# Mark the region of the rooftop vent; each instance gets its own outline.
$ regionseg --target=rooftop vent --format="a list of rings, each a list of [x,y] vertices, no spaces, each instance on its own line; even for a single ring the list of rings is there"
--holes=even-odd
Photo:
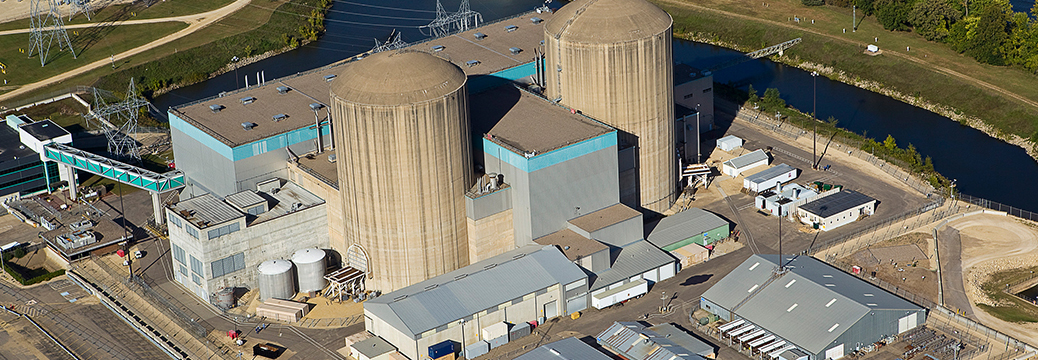
[[[338,76],[334,74],[330,74],[332,75],[328,75],[324,76],[324,79],[327,81],[325,82],[329,82],[333,80]]]
[[[330,163],[335,163],[337,159],[336,154],[330,154],[327,159]]]
[[[257,124],[250,122],[244,122],[241,124],[244,130],[252,130]]]
[[[476,39],[481,40],[487,37],[487,35],[481,32],[476,32],[474,35],[474,36]]]
[[[512,32],[518,29],[518,26],[514,25],[509,25],[505,27],[505,30],[508,32]]]
[[[213,113],[217,113],[224,109],[225,107],[222,105],[218,104],[214,104],[209,107],[210,109]]]
[[[249,96],[247,97],[241,98],[240,101],[243,105],[247,105],[252,103],[256,101],[256,98],[251,96]]]
[[[480,64],[481,62],[478,60],[470,60],[466,62],[466,64],[468,67],[472,67]]]
[[[280,86],[276,88],[279,94],[286,94],[290,89],[289,87],[285,86]]]
[[[512,54],[519,54],[523,50],[517,47],[511,47],[509,49]]]
[[[541,23],[544,20],[538,17],[533,17],[530,19],[532,23],[537,24]]]
[[[277,114],[272,117],[273,121],[278,122],[284,120],[288,118],[288,115],[284,114]]]
[[[320,103],[311,103],[309,106],[311,109],[315,111],[320,109],[324,107],[324,105]]]
[[[445,49],[446,48],[442,45],[436,45],[431,48],[434,52],[439,52]]]

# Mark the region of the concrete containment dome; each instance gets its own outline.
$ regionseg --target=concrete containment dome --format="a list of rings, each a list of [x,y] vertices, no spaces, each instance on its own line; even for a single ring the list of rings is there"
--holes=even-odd
[[[458,66],[428,53],[404,50],[383,52],[372,55],[345,68],[331,86],[331,93],[340,98],[355,103],[371,105],[395,105],[422,102],[439,98],[456,91],[466,83],[466,75]]]
[[[297,250],[292,257],[292,262],[297,266],[298,283],[300,292],[320,291],[324,289],[326,285],[326,279],[324,279],[326,267],[326,254],[324,250],[315,248]]]
[[[621,148],[635,147],[638,169],[620,169],[621,202],[651,211],[662,212],[671,206],[677,195],[677,165],[674,131],[673,59],[672,50],[672,19],[666,12],[643,0],[585,0],[571,2],[558,10],[545,24],[545,47],[546,93],[547,97],[623,131],[620,137]]]
[[[389,292],[459,268],[468,262],[464,193],[473,182],[470,128],[466,76],[456,65],[429,54],[411,51],[393,51],[375,54],[348,66],[334,81],[330,90],[333,134],[338,151],[336,164],[343,207],[344,228],[343,235],[348,246],[357,245],[367,253],[369,278],[364,282],[367,289]]]
[[[285,260],[276,260],[265,261],[258,266],[260,294],[261,301],[271,298],[286,299],[291,299],[295,294],[295,277],[292,271],[292,262]]]

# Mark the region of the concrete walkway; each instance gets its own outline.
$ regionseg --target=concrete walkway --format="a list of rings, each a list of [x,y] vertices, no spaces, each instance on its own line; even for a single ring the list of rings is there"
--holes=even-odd
[[[961,254],[961,242],[958,230],[946,225],[938,233],[937,244],[939,248],[944,300],[944,306],[952,310],[956,310],[961,314],[976,320],[970,301],[966,294],[963,281]]]

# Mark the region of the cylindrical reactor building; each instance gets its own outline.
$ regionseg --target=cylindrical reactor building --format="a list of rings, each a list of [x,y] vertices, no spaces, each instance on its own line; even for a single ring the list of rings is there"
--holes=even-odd
[[[331,91],[333,129],[337,148],[337,167],[344,212],[344,235],[348,245],[358,244],[369,256],[367,288],[389,292],[468,265],[464,193],[473,180],[466,76],[458,66],[428,53],[404,50],[378,53],[347,66],[332,84]]]
[[[637,146],[639,202],[647,210],[662,212],[671,206],[677,195],[677,165],[674,129],[672,18],[666,12],[643,0],[579,0],[562,7],[545,24],[545,84],[547,96],[631,135],[621,137]]]
[[[263,301],[270,298],[285,299],[291,299],[296,294],[296,290],[295,276],[292,271],[293,266],[290,261],[277,259],[265,261],[258,266],[260,295],[260,300]]]
[[[326,262],[326,254],[324,250],[316,248],[297,250],[292,257],[292,261],[295,265],[297,269],[298,285],[300,292],[320,291],[324,289],[327,283],[325,278]]]

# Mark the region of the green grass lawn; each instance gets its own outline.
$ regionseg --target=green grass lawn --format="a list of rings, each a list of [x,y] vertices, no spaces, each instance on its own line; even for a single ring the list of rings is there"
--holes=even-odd
[[[991,277],[982,287],[985,292],[988,296],[999,304],[998,306],[992,306],[984,304],[978,304],[978,306],[993,315],[1003,320],[1010,322],[1038,322],[1038,306],[1030,303],[1014,295],[1008,294],[1002,290],[1006,288],[1006,284],[1012,284],[1025,279],[1029,278],[1033,275],[1032,271],[1038,271],[1038,265],[1030,268],[1016,269],[994,273]]]
[[[60,101],[24,109],[16,114],[27,115],[34,120],[38,120],[50,119],[58,125],[72,133],[85,131],[85,123],[82,115],[87,109],[74,99],[69,98]]]
[[[885,31],[872,17],[863,19],[857,32],[850,32],[850,10],[828,6],[808,7],[800,5],[800,1],[785,0],[769,1],[769,8],[761,8],[761,2],[750,0],[705,0],[695,4],[753,17],[759,20],[738,18],[702,9],[697,9],[664,0],[654,0],[673,16],[675,35],[680,36],[691,33],[737,46],[742,50],[753,50],[799,37],[804,41],[784,53],[791,62],[805,61],[842,70],[851,78],[877,82],[908,96],[914,96],[956,109],[963,114],[981,119],[1003,132],[1016,134],[1026,138],[1038,131],[1038,109],[989,89],[981,87],[969,81],[938,72],[931,67],[888,54],[871,57],[862,54],[864,47],[879,38],[879,46],[887,52],[898,51],[922,59],[924,63],[942,66],[992,84],[1032,100],[1038,100],[1038,77],[1020,69],[985,65],[954,52],[945,44],[929,42],[914,33]],[[786,20],[794,15],[807,19],[798,24]],[[843,28],[849,28],[845,35]]]
[[[7,72],[4,76],[9,86],[27,84],[51,77],[98,60],[109,58],[112,54],[116,54],[147,43],[187,27],[185,23],[160,23],[140,25],[99,27],[70,31],[69,36],[76,53],[75,59],[69,51],[59,51],[56,45],[52,46],[45,66],[41,67],[39,57],[35,53],[31,58],[18,49],[28,52],[29,38],[27,34],[0,36],[0,61],[7,65]],[[0,92],[13,90],[9,88]]]
[[[77,14],[71,21],[66,17],[62,19],[66,25],[90,23],[104,23],[125,20],[170,17],[207,12],[228,5],[235,0],[168,0],[158,2],[150,7],[145,7],[141,5],[114,5],[106,7],[98,11],[93,12],[89,21],[83,14]],[[30,28],[29,18],[0,23],[0,31]]]

